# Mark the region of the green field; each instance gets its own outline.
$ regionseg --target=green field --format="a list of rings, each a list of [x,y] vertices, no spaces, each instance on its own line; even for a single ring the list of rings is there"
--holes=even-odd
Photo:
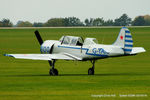
[[[134,42],[134,46],[140,46],[146,48],[147,52],[139,54],[135,56],[131,56],[112,58],[98,60],[95,65],[95,75],[91,76],[87,75],[88,67],[89,69],[92,65],[89,61],[83,62],[72,61],[68,61],[60,60],[56,62],[56,67],[59,71],[59,76],[49,76],[49,65],[47,61],[25,60],[16,59],[9,57],[2,56],[6,53],[40,53],[40,47],[33,33],[36,29],[0,29],[0,100],[62,100],[96,100],[100,99],[105,100],[114,100],[118,99],[129,100],[127,99],[136,100],[150,100],[150,27],[133,28],[129,28],[132,34]],[[44,40],[50,39],[54,39],[58,40],[62,35],[69,35],[87,37],[93,37],[98,39],[99,43],[111,44],[115,41],[120,30],[120,28],[44,28],[42,29],[38,29],[42,36]],[[148,95],[144,97],[120,97],[120,94],[125,95],[134,94],[136,95],[141,94]],[[103,94],[109,95],[113,94],[117,97],[94,97],[91,95],[105,95]]]

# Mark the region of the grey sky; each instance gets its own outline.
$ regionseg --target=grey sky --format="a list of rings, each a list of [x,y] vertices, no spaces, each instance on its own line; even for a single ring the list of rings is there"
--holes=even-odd
[[[2,20],[4,18],[8,18],[14,23],[15,23],[19,20],[34,22],[45,22],[49,19],[55,17],[70,17],[74,16],[79,18],[82,20],[84,20],[86,18],[90,18],[103,17],[105,20],[110,19],[114,19],[121,16],[123,13],[127,13],[129,16],[129,17],[133,18],[136,16],[141,15],[150,14],[150,0],[0,0],[0,12],[1,12],[0,16],[0,20]]]

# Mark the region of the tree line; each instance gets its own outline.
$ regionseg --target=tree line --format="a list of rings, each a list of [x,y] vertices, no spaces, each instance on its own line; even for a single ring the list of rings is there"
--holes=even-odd
[[[110,20],[105,20],[102,18],[92,18],[88,19],[88,18],[83,21],[85,22],[82,22],[79,18],[75,17],[58,18],[52,18],[50,19],[46,22],[45,23],[37,22],[32,23],[28,21],[18,21],[16,25],[12,25],[14,24],[8,19],[4,19],[0,21],[0,27],[65,27],[82,26],[150,26],[150,15],[140,16],[134,17],[136,18],[132,20],[127,14],[124,14],[122,15],[118,18],[114,19],[116,20],[108,19]]]

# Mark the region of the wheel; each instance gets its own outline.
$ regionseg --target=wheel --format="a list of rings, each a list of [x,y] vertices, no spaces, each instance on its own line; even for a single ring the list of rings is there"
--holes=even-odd
[[[94,75],[94,69],[93,68],[89,68],[88,73],[88,75]]]
[[[54,70],[55,75],[58,75],[58,71],[59,70],[55,69]]]
[[[57,76],[58,74],[58,70],[56,69],[50,69],[49,74],[51,76]]]
[[[49,74],[51,76],[57,76],[58,74],[58,70],[56,69],[50,69]]]

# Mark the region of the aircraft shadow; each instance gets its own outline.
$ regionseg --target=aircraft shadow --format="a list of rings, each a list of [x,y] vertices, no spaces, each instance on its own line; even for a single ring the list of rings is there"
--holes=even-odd
[[[150,73],[143,73],[145,74],[141,73],[143,74],[139,73],[108,73],[104,74],[97,74],[93,75],[83,74],[61,74],[58,76],[141,76],[150,75]]]
[[[95,74],[95,75],[88,75],[88,74],[59,74],[58,76],[145,76],[145,75],[150,75],[150,73],[106,73],[106,74]],[[43,76],[44,78],[45,76],[49,76],[49,74],[34,74],[34,75],[2,75],[3,77],[39,77],[39,76]],[[57,77],[57,76],[56,76]]]

